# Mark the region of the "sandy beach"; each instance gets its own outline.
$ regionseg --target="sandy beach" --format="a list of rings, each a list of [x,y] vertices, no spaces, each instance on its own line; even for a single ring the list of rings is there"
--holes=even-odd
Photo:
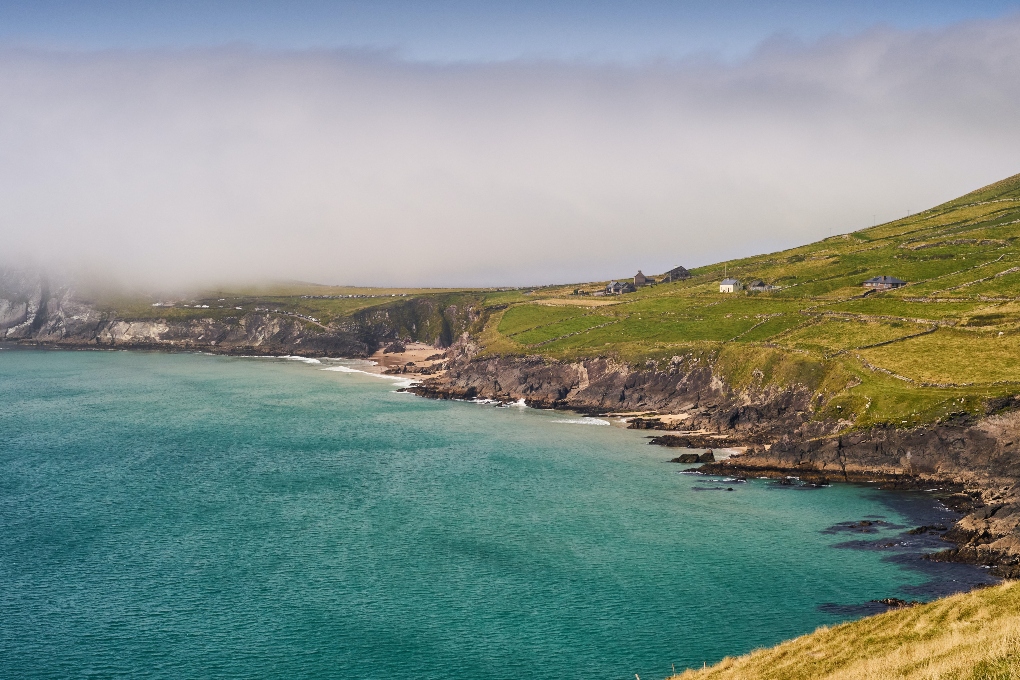
[[[376,364],[362,369],[368,372],[381,374],[392,370],[407,367],[409,372],[417,372],[410,370],[430,367],[445,360],[445,351],[424,343],[410,343],[404,343],[405,351],[401,352],[386,352],[384,347],[369,357]],[[413,362],[413,366],[407,365]]]

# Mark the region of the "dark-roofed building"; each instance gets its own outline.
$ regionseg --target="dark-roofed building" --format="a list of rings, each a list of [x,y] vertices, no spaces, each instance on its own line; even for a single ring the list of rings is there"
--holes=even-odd
[[[895,277],[882,275],[871,278],[862,283],[864,287],[876,290],[884,290],[893,289],[905,286],[907,282]]]
[[[613,294],[617,295],[635,291],[634,285],[629,282],[623,282],[611,281],[606,287],[605,294]]]
[[[662,283],[668,283],[671,281],[682,281],[691,278],[691,274],[686,267],[675,267],[662,275]]]
[[[755,292],[765,292],[779,290],[778,286],[768,284],[761,280],[755,280],[746,287],[748,291]]]

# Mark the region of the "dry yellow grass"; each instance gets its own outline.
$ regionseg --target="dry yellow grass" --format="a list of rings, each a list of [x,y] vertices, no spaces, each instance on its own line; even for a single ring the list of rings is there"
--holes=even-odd
[[[811,634],[737,658],[728,658],[708,669],[688,670],[670,680],[879,680],[911,678],[930,680],[983,680],[1020,678],[1020,582],[1009,582],[1001,585],[939,600],[925,605],[890,612],[830,628],[822,628]]]

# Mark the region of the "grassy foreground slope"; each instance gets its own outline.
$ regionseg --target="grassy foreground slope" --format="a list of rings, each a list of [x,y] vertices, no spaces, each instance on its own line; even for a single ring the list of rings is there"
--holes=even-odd
[[[1020,582],[1008,582],[1001,585],[946,598],[927,604],[889,612],[829,628],[824,627],[811,634],[737,658],[728,658],[710,668],[685,671],[671,680],[881,680],[899,678],[942,680],[984,680],[1020,678]]]
[[[480,337],[487,355],[538,354],[562,360],[608,355],[635,366],[663,367],[675,361],[711,361],[737,388],[754,381],[767,384],[805,383],[817,392],[817,418],[840,418],[852,428],[884,423],[912,425],[940,420],[953,412],[980,410],[988,397],[1017,393],[1020,379],[1020,174],[910,217],[782,252],[746,258],[695,269],[690,280],[651,286],[623,296],[596,297],[574,294],[574,289],[597,291],[599,283],[534,290],[492,313]],[[746,282],[761,279],[780,288],[768,293],[720,293],[717,285],[725,272]],[[875,275],[891,275],[910,282],[902,289],[865,295],[860,282]]]

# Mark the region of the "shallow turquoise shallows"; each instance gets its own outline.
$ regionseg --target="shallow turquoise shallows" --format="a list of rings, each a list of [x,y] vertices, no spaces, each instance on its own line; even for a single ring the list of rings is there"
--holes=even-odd
[[[394,391],[394,381],[295,361],[155,353],[33,351],[0,348],[0,678],[633,678],[636,673],[646,680],[788,638],[847,617],[820,604],[857,604],[898,594],[930,577],[885,559],[883,551],[832,547],[853,537],[826,528],[875,515],[907,526],[919,509],[937,511],[927,497],[898,496],[849,485],[799,492],[762,481],[718,484],[663,461],[677,452],[646,445],[644,433],[603,426],[570,414],[421,399]]]

